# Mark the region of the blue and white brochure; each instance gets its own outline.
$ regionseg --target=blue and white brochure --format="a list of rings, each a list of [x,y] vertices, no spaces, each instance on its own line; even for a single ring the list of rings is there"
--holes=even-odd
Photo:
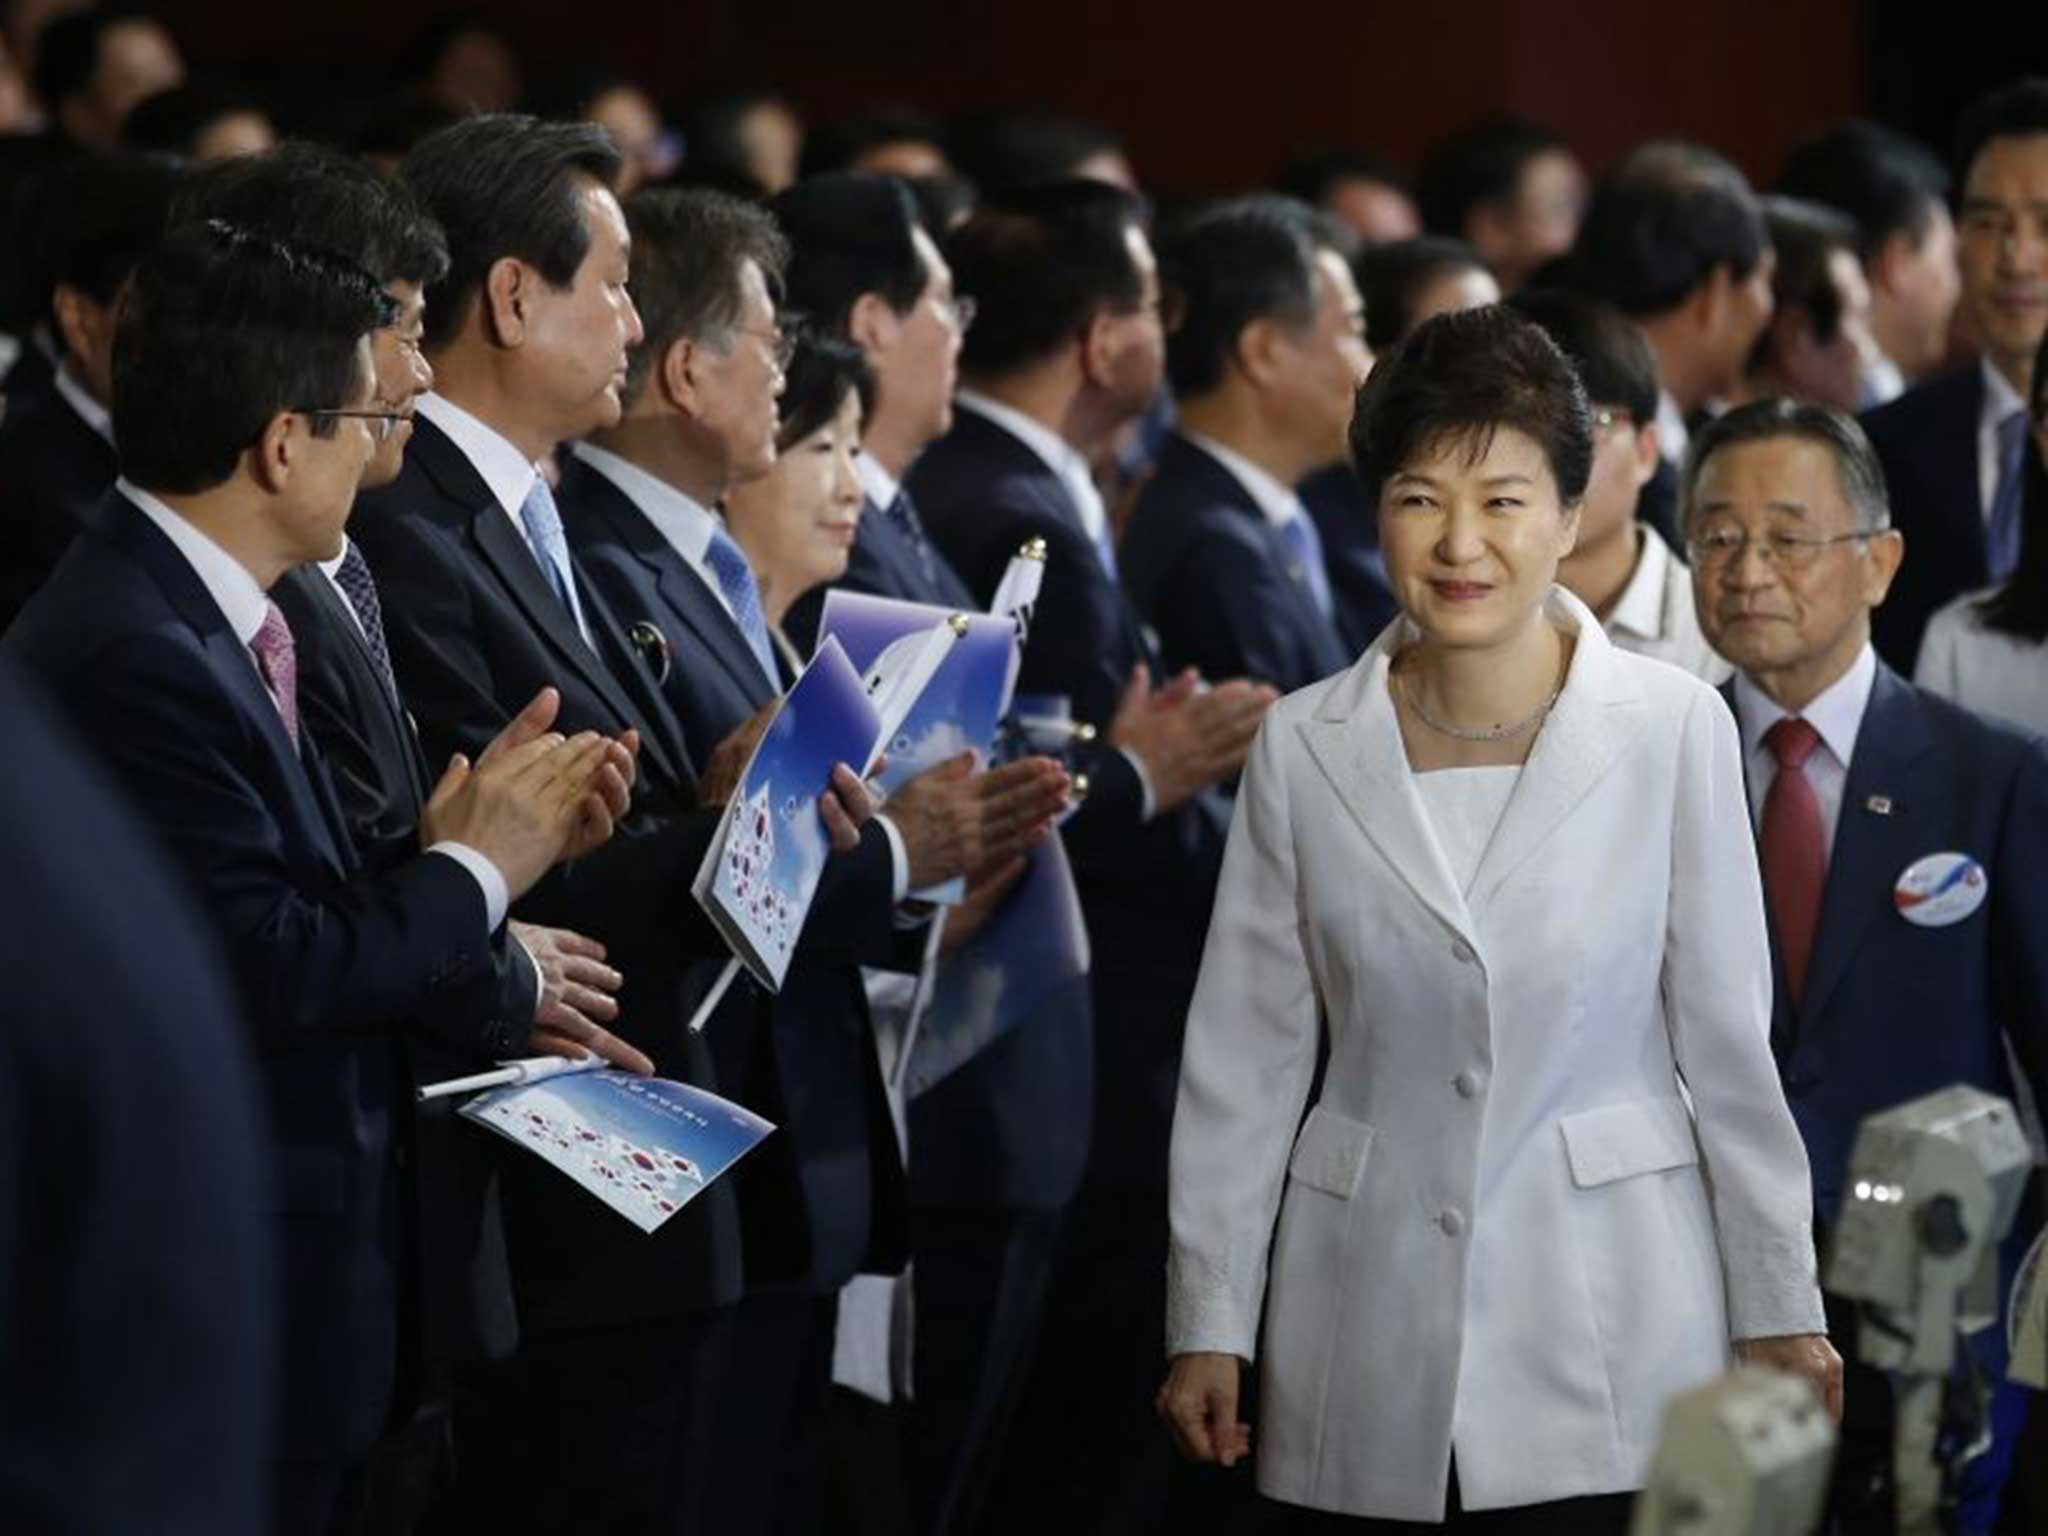
[[[693,893],[747,971],[769,991],[779,991],[831,850],[818,809],[818,798],[829,786],[833,766],[843,762],[857,769],[869,761],[881,731],[881,719],[857,672],[838,643],[828,636],[783,701],[740,777],[693,886]]]
[[[609,1069],[577,1073],[477,1094],[458,1112],[552,1165],[645,1232],[653,1232],[731,1168],[776,1128],[772,1123],[734,1103],[691,1085]]]

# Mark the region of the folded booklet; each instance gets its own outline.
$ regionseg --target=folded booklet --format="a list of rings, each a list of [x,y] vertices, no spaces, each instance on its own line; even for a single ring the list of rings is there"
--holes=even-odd
[[[570,1073],[478,1094],[460,1107],[459,1113],[540,1157],[645,1231],[651,1233],[723,1175],[775,1128],[771,1122],[710,1092],[681,1083],[608,1069]]]

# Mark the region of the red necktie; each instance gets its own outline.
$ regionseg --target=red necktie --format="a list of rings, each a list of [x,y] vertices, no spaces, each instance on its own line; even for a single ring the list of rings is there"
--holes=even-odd
[[[263,623],[250,642],[250,648],[277,707],[294,748],[299,744],[296,692],[295,643],[283,613],[274,602],[268,605]]]
[[[1777,772],[1766,795],[1761,817],[1760,842],[1762,870],[1790,996],[1796,1006],[1801,1000],[1819,914],[1828,860],[1819,801],[1803,767],[1819,743],[1819,735],[1806,720],[1787,717],[1774,724],[1763,739],[1777,761]]]

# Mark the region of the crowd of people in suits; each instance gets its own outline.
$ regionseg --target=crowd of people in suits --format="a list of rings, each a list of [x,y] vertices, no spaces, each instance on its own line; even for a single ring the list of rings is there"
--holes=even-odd
[[[1508,942],[1555,950],[1623,887],[1638,918],[1665,899],[1663,832],[1714,890],[1669,911],[1690,976],[1725,939],[1736,1074],[1695,1084],[1675,1002],[1655,1117],[1566,1130],[1557,1202],[1722,1156],[1729,1094],[1779,1117],[1757,1135],[1811,1170],[1773,1300],[1708,1340],[1784,1364],[1846,1360],[1839,1528],[1890,1529],[1888,1384],[1858,1361],[1854,1315],[1813,1291],[1862,1119],[1951,1082],[2048,1104],[2048,79],[2012,82],[1970,108],[1950,158],[1865,121],[1823,130],[1792,153],[1771,197],[1704,145],[1648,141],[1591,179],[1563,139],[1506,119],[1458,133],[1408,178],[1362,152],[1304,157],[1265,189],[1156,210],[1111,133],[1045,117],[875,118],[813,130],[772,94],[709,103],[675,134],[642,91],[595,76],[532,99],[481,23],[436,36],[416,89],[312,140],[282,140],[252,97],[185,82],[174,40],[141,12],[20,4],[0,64],[4,411],[0,418],[0,689],[12,744],[0,838],[18,872],[0,1110],[0,1528],[49,1531],[1104,1532],[1374,1529],[1393,1517],[1535,1531],[1601,1524],[1485,1523],[1491,1506],[1626,1494],[1647,1466],[1632,1428],[1562,1482],[1500,1473],[1511,1383],[1479,1410],[1424,1285],[1357,1323],[1450,1347],[1413,1381],[1303,1385],[1364,1348],[1264,1285],[1283,1183],[1280,1254],[1383,1218],[1404,1149],[1373,1142],[1371,1084],[1423,1057],[1373,1045],[1379,1014],[1451,1008]],[[1579,638],[1542,654],[1549,701],[1515,728],[1445,726],[1413,681],[1387,727],[1492,745],[1452,766],[1544,765],[1600,735],[1563,669],[1621,700],[1646,676],[1680,799],[1579,785],[1629,819],[1551,846],[1557,869],[1384,985],[1375,967],[1439,920],[1375,902],[1385,849],[1428,862],[1427,821],[1380,836],[1369,767],[1316,746],[1386,691],[1458,560],[1483,576],[1507,532],[1418,538],[1388,508],[1444,432],[1388,448],[1388,404],[1469,438],[1446,485],[1521,443],[1571,532],[1537,551],[1531,607]],[[690,1029],[729,951],[691,889],[746,760],[815,646],[831,589],[982,611],[1023,546],[1045,557],[1016,687],[1094,728],[1062,753],[947,762],[880,797],[848,768],[819,789],[827,871],[779,991],[741,983]],[[775,1122],[761,1149],[650,1236],[416,1088],[538,1052],[709,1087]],[[1032,881],[1058,882],[1086,922],[1088,972],[943,1076],[919,1076],[917,1023],[945,971]],[[1962,1475],[1959,1530],[2040,1529],[2048,1423],[1986,1330],[1973,1359],[1994,1390],[1989,1450]],[[1679,986],[1618,929],[1597,958],[1542,956],[1527,997],[1574,972],[1556,1067],[1611,993]],[[1989,894],[1947,927],[1904,923],[1894,894],[1931,854],[1965,855]],[[1387,1473],[1405,1393],[1441,1406],[1444,1465]],[[1405,1104],[1420,1124],[1495,1105],[1487,1069],[1445,1070],[1447,1105]],[[1493,356],[1549,405],[1463,406]],[[1230,1094],[1257,1097],[1273,1134],[1240,1160]],[[1425,1212],[1435,1242],[1484,1219],[1485,1200]],[[1588,1176],[1596,1134],[1648,1159]],[[2037,1188],[2004,1257],[2006,1280],[2043,1215]],[[1262,990],[1295,1010],[1253,1048]],[[1320,916],[1277,920],[1311,886]],[[911,896],[961,879],[958,906]]]

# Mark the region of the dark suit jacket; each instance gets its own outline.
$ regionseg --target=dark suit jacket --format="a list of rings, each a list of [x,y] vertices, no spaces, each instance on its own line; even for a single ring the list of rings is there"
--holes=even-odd
[[[430,762],[460,750],[474,756],[543,685],[561,690],[558,730],[639,731],[642,743],[632,805],[609,845],[544,879],[520,905],[520,915],[582,931],[603,941],[626,978],[616,1030],[649,1053],[662,1075],[719,1089],[708,1040],[684,1027],[728,951],[689,891],[720,818],[696,805],[695,774],[680,724],[634,655],[624,624],[584,572],[578,590],[598,648],[594,652],[553,592],[521,535],[462,452],[426,418],[418,419],[398,481],[360,497],[350,527],[380,582],[387,639],[406,701],[418,722]],[[517,1156],[503,1162],[508,1239],[523,1325],[578,1326],[656,1318],[735,1301],[743,1288],[737,1207],[728,1184],[715,1185],[648,1239],[534,1158]],[[832,861],[802,939],[806,953],[858,955],[889,947],[889,904],[865,899],[889,883],[887,843],[875,827],[855,855]]]
[[[819,1294],[832,1294],[862,1269],[900,1270],[907,1247],[902,1168],[876,1055],[859,967],[844,958],[818,959],[800,952],[775,996],[743,987],[723,1005],[711,1028],[723,1083],[781,1129],[738,1170],[749,1283],[794,1283]],[[768,679],[721,601],[647,517],[603,473],[572,457],[556,497],[581,570],[628,626],[651,625],[662,634],[669,663],[663,689],[694,754],[708,751],[778,696],[783,679]],[[886,883],[866,897],[885,911],[893,904]]]
[[[1978,458],[1978,429],[1985,387],[1979,366],[1975,365],[1929,380],[1861,418],[1884,469],[1893,523],[1905,536],[1905,557],[1887,597],[1873,617],[1873,643],[1886,661],[1910,677],[1926,624],[1937,609],[1960,594],[1986,586],[1989,580]]]
[[[1202,448],[1177,433],[1166,441],[1156,470],[1140,494],[1118,550],[1122,579],[1139,613],[1157,636],[1161,660],[1170,672],[1192,665],[1211,681],[1245,677],[1271,684],[1286,694],[1344,669],[1356,655],[1316,606],[1306,575],[1296,575],[1294,556],[1280,532],[1233,473]]]
[[[1362,485],[1349,463],[1338,464],[1310,475],[1302,482],[1298,492],[1317,528],[1336,605],[1338,630],[1353,659],[1371,646],[1399,610],[1378,564],[1377,510],[1367,503]]]
[[[856,592],[972,610],[979,605],[942,553],[935,552],[933,579],[928,578],[911,539],[871,499],[865,498],[845,576],[832,585]],[[814,647],[827,587],[818,587],[800,597],[784,617],[783,630],[807,655]]]
[[[1639,494],[1636,517],[1655,528],[1672,550],[1682,552],[1686,549],[1684,531],[1680,525],[1680,498],[1681,480],[1680,467],[1660,456],[1652,477]]]
[[[116,453],[53,387],[10,403],[0,421],[0,632],[4,630],[53,569],[117,477]]]
[[[0,1528],[102,1535],[141,1530],[184,1536],[252,1536],[262,1528],[257,1496],[273,1425],[268,1376],[273,1287],[260,1209],[264,1159],[243,1029],[213,941],[149,832],[11,666],[0,666],[0,716],[7,720],[8,748],[0,760],[0,866],[34,898],[13,903],[0,948],[10,999],[0,1018],[0,1320]]]
[[[1092,762],[1089,798],[1064,828],[1093,943],[1097,1073],[1111,1112],[1097,1117],[1092,1155],[1102,1176],[1151,1188],[1164,1186],[1167,1135],[1177,1088],[1181,1036],[1207,930],[1228,822],[1228,802],[1210,792],[1145,823],[1139,779],[1123,754],[1105,750]],[[1110,579],[1061,481],[1027,446],[984,417],[963,409],[946,437],[933,444],[913,468],[908,484],[940,549],[985,605],[1018,547],[1035,536],[1047,542],[1047,570],[1020,668],[1019,693],[1066,695],[1075,718],[1107,727],[1134,667],[1156,667],[1156,657],[1120,587]]]
[[[429,1373],[427,1389],[446,1365],[508,1356],[517,1341],[517,1324],[498,1202],[495,1150],[486,1136],[458,1121],[455,1098],[419,1104],[407,1095],[406,1120],[413,1176],[406,1187],[417,1266],[418,1305],[406,1308],[410,1362],[416,1354]],[[386,685],[347,602],[318,568],[307,564],[287,573],[270,592],[294,630],[299,713],[326,760],[352,840],[358,849],[415,845],[431,779],[410,720]],[[514,1025],[530,1022],[540,978],[525,951],[501,932],[493,941],[500,1017]],[[415,1032],[403,1042],[409,1081],[419,1084],[472,1073],[489,1064]]]
[[[2048,810],[2048,754],[2040,743],[1916,688],[1881,664],[1847,776],[1802,1007],[1794,1009],[1779,977],[1772,1036],[1791,1107],[1805,1137],[1814,1176],[1817,1217],[1830,1223],[1838,1209],[1855,1132],[1866,1116],[1957,1082],[2012,1098],[2013,1088],[2003,1041],[2009,1038],[2038,1099],[2048,1088]],[[1896,879],[1913,861],[1938,850],[1966,853],[1989,875],[1989,897],[1971,917],[1946,927],[1918,927],[1901,918],[1892,900]]]
[[[87,740],[110,762],[185,869],[224,938],[246,1009],[271,1131],[272,1210],[282,1259],[285,1355],[282,1454],[347,1458],[366,1452],[392,1404],[402,1246],[396,1127],[404,1088],[395,1031],[415,1020],[469,1053],[505,1054],[517,1041],[496,1015],[497,990],[482,896],[469,872],[446,857],[358,860],[310,731],[296,754],[252,660],[197,576],[161,531],[124,498],[110,493],[95,530],[83,535],[7,636],[5,648],[45,683]]]

